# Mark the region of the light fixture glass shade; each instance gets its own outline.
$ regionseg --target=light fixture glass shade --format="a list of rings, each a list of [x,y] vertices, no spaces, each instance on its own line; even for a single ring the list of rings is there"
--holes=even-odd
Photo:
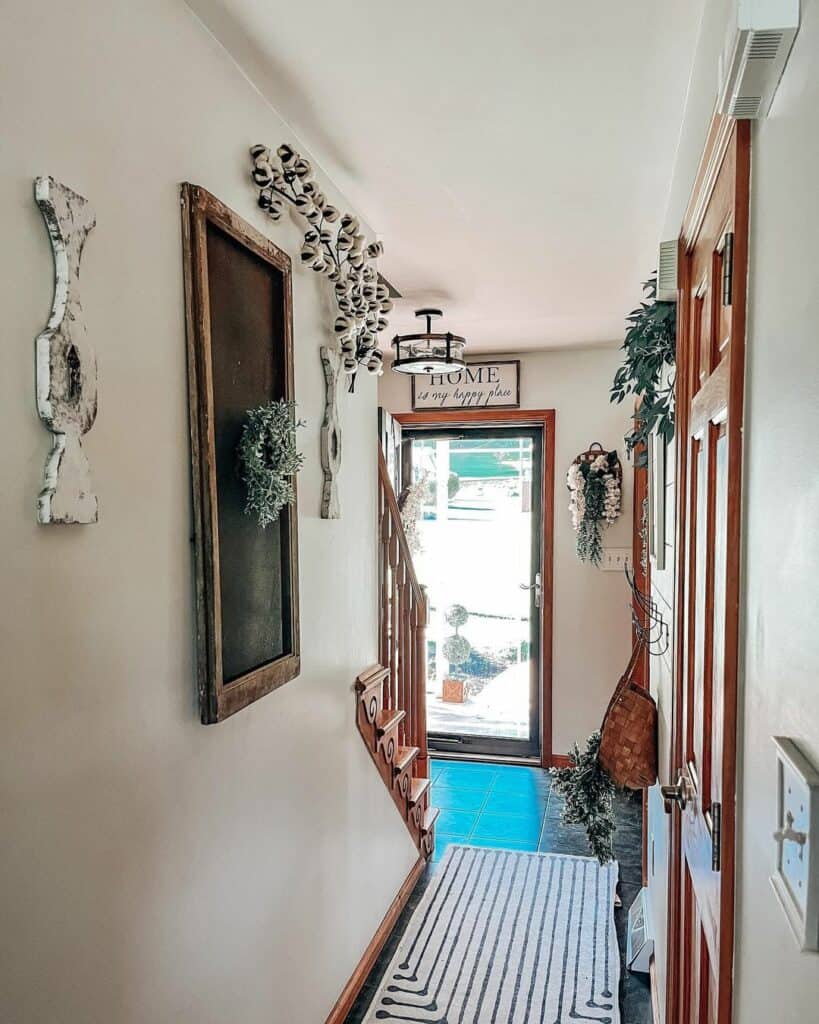
[[[395,350],[395,358],[392,365],[395,372],[423,375],[452,372],[461,369],[466,365],[464,358],[465,338],[449,333],[432,333],[431,328],[432,318],[442,317],[442,311],[435,309],[422,309],[416,311],[416,316],[426,319],[426,332],[395,337],[392,343]]]

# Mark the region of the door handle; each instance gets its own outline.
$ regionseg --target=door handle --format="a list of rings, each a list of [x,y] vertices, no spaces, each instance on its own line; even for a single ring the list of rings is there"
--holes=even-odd
[[[687,805],[687,780],[685,774],[680,773],[677,784],[671,785],[661,786],[661,793],[663,798],[665,811],[668,815],[672,813],[672,805],[676,803],[680,811],[684,811]]]
[[[534,599],[536,608],[540,608],[542,603],[542,582],[541,573],[537,572],[535,575],[535,581],[531,584],[522,583],[518,585],[521,590],[534,591]]]

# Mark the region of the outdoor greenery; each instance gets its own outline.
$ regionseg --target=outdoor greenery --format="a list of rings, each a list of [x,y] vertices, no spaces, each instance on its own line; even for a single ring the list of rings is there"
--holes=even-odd
[[[565,804],[562,817],[563,822],[568,825],[578,824],[585,828],[591,850],[601,864],[613,859],[613,836],[615,829],[613,801],[615,784],[599,764],[600,732],[594,732],[588,740],[586,750],[581,752],[577,743],[569,753],[570,767],[549,769],[553,779],[553,789],[564,798]]]
[[[626,318],[628,326],[622,349],[625,353],[623,364],[616,372],[611,390],[610,401],[620,403],[630,394],[642,400],[633,416],[633,428],[624,438],[629,454],[638,448],[636,465],[644,467],[647,463],[645,443],[652,430],[667,443],[673,439],[675,426],[674,413],[674,395],[676,343],[676,303],[656,301],[656,273],[642,285],[646,298]]]
[[[277,520],[283,508],[296,500],[292,477],[303,465],[303,455],[296,450],[296,428],[305,424],[295,421],[295,403],[280,399],[248,411],[237,451],[241,477],[247,487],[245,514],[255,515],[260,526],[264,528]]]

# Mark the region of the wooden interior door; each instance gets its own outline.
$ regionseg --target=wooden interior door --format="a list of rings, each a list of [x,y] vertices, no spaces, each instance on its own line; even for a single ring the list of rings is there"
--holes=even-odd
[[[667,811],[673,814],[671,874],[668,1021],[677,1024],[728,1024],[731,1018],[731,980],[733,953],[738,616],[741,508],[740,500],[750,147],[749,123],[718,119],[714,124],[680,239],[680,271],[677,416],[678,490],[677,642],[673,753],[676,778],[664,790]]]

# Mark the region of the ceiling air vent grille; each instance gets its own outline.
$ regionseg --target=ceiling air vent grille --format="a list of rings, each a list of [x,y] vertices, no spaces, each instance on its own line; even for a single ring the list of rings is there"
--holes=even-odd
[[[776,60],[776,56],[784,38],[784,32],[751,32],[748,44],[748,60]]]
[[[738,119],[753,119],[758,118],[762,104],[762,96],[739,96],[733,100],[728,111],[731,116]]]
[[[800,12],[800,0],[736,0],[736,13],[731,23],[721,58],[719,79],[720,83],[718,109],[721,114],[740,119],[755,119],[765,117],[770,109],[799,28]]]
[[[761,60],[768,61],[775,60],[785,34],[781,31],[758,31],[751,33],[747,54],[748,60]]]
[[[678,248],[676,239],[660,242],[657,281],[657,301],[677,301],[677,258]]]

